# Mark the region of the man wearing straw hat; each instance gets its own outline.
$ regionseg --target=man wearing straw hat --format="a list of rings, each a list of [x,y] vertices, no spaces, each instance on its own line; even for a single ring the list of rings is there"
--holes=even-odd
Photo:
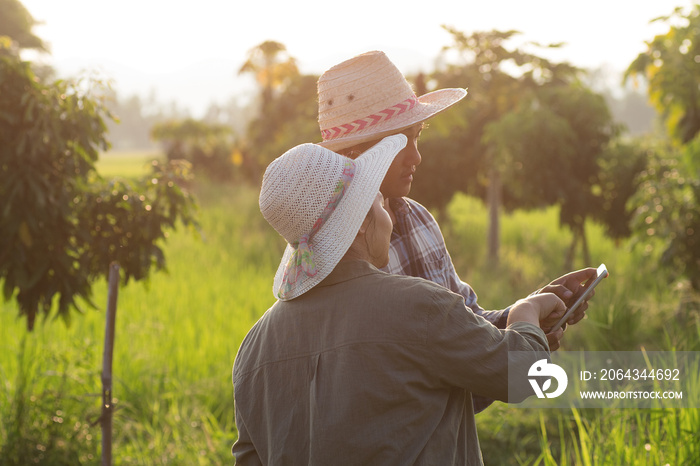
[[[512,305],[503,331],[465,309],[463,297],[425,279],[384,273],[378,269],[387,264],[393,225],[379,188],[395,157],[408,141],[402,134],[387,137],[353,160],[314,144],[299,145],[273,161],[264,174],[259,202],[262,214],[287,243],[271,289],[278,300],[245,335],[232,368],[238,438],[232,449],[238,465],[483,465],[474,416],[472,393],[487,394],[503,401],[518,402],[533,394],[527,383],[508,384],[514,370],[522,372],[515,380],[526,380],[528,367],[550,354],[540,322],[554,323],[564,312],[565,304],[552,293],[535,294]]]
[[[425,278],[463,296],[467,306],[499,328],[504,328],[509,309],[488,311],[479,306],[475,291],[458,276],[448,252],[439,226],[427,209],[408,197],[414,174],[421,160],[417,145],[423,122],[462,100],[467,94],[466,89],[456,88],[441,89],[417,97],[402,74],[383,52],[373,51],[356,56],[327,70],[318,80],[319,124],[323,141],[318,144],[353,159],[387,135],[402,133],[408,137],[408,144],[395,159],[381,186],[394,226],[391,241],[389,263],[383,270],[391,273]],[[560,277],[539,291],[553,293],[567,303],[586,280],[595,275],[595,268],[586,268]],[[578,309],[567,323],[573,324],[582,319],[588,304]],[[554,350],[559,346],[558,340],[548,335],[550,347]],[[489,404],[477,402],[477,407],[480,411]]]

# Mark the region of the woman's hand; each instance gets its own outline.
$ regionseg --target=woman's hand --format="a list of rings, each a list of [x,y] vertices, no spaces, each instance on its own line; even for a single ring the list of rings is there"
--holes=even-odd
[[[566,310],[566,305],[559,297],[552,293],[538,293],[517,301],[511,308],[508,315],[508,324],[519,321],[529,322],[539,326],[541,321],[547,320],[551,313],[556,313],[560,318]]]

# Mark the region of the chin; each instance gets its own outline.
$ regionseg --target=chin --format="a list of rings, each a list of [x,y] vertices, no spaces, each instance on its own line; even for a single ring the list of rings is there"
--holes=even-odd
[[[410,192],[412,184],[408,183],[404,185],[396,186],[392,189],[386,189],[381,191],[384,196],[388,198],[399,198],[407,196]]]

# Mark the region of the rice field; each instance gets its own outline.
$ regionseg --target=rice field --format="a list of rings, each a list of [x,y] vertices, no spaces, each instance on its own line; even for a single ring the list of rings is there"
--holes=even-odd
[[[252,324],[274,301],[270,287],[284,244],[259,214],[256,187],[196,182],[193,188],[200,202],[200,231],[179,228],[171,233],[165,246],[168,272],[154,274],[148,283],[131,283],[119,290],[116,326],[113,395],[116,399],[113,427],[113,464],[154,465],[232,465],[230,449],[236,438],[230,370],[240,343]],[[38,322],[34,332],[27,334],[12,301],[0,304],[0,465],[40,464],[55,465],[99,464],[101,448],[100,416],[102,348],[105,328],[106,282],[94,284],[95,309],[85,305],[82,315],[74,314],[69,326],[53,318]],[[659,410],[623,409],[553,410],[525,410],[497,403],[476,417],[485,464],[595,465],[602,464],[692,464],[700,462],[700,416],[697,409]],[[600,226],[590,224],[587,232],[594,265],[605,261],[612,277],[599,287],[586,320],[568,330],[561,349],[599,351],[649,349],[699,351],[700,327],[696,299],[683,283],[668,283],[656,265],[656,251],[645,252],[628,241],[617,245],[605,237]],[[571,235],[558,227],[556,209],[503,215],[501,261],[495,266],[486,257],[487,210],[478,200],[457,195],[441,222],[452,258],[463,279],[476,288],[482,308],[501,309],[560,275]],[[106,154],[97,167],[104,176],[137,176],[145,173],[153,153]]]

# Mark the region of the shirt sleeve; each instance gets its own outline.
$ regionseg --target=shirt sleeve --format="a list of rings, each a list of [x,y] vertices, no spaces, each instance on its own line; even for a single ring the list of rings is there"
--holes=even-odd
[[[476,314],[481,316],[497,327],[502,329],[506,327],[509,307],[503,310],[486,310],[479,305],[477,301],[477,295],[470,285],[461,280],[456,271],[450,255],[447,250],[443,235],[437,222],[427,209],[414,201],[410,202],[411,209],[415,210],[416,216],[434,238],[435,246],[442,258],[441,273],[429,278],[430,279],[450,290],[464,297],[465,304]]]
[[[502,401],[518,402],[532,394],[527,382],[514,387],[509,387],[509,358],[512,365],[514,356],[518,358],[515,366],[521,373],[537,361],[549,357],[549,349],[545,334],[540,328],[529,323],[517,322],[510,325],[505,329],[497,329],[483,318],[471,312],[464,312],[464,306],[459,296],[436,289],[432,294],[427,328],[426,347],[431,367],[435,372],[435,376],[446,385],[463,387],[473,393]]]
[[[263,465],[249,435],[244,422],[237,409],[236,411],[235,418],[238,432],[238,438],[232,448],[232,453],[236,460],[236,465],[249,466]]]

